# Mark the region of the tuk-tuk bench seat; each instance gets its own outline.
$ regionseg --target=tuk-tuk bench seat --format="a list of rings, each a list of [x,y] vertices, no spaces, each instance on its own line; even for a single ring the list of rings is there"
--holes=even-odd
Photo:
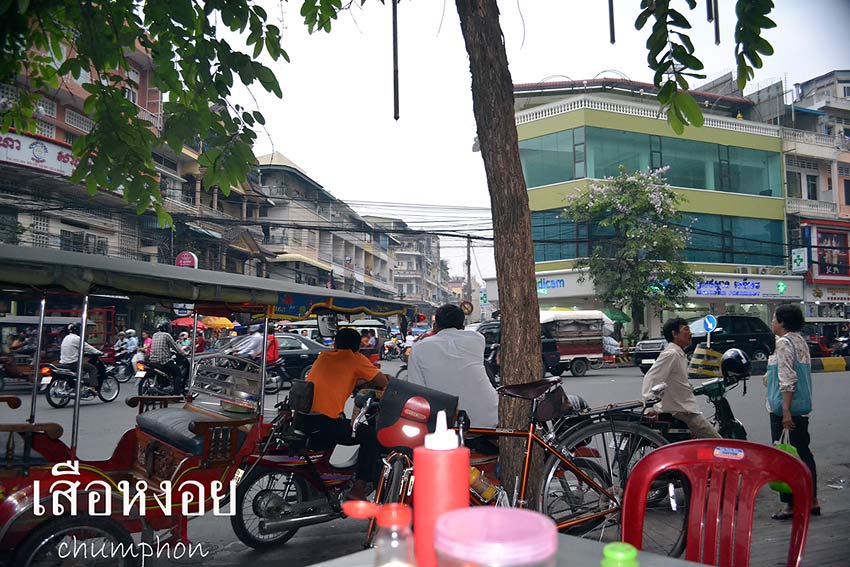
[[[136,421],[139,428],[150,435],[191,455],[201,456],[204,448],[205,437],[204,433],[195,433],[190,430],[190,425],[194,422],[213,422],[218,421],[225,422],[232,421],[227,417],[214,414],[203,413],[182,407],[168,407],[146,411],[138,415]],[[237,448],[241,447],[246,437],[246,432],[236,427],[237,441]]]

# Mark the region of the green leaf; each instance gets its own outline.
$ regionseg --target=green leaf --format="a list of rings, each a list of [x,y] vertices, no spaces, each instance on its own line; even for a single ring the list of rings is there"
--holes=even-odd
[[[25,14],[29,8],[30,2],[30,0],[18,0],[18,13],[21,14]]]
[[[661,88],[658,95],[658,99],[661,104],[664,105],[668,104],[676,91],[676,85],[674,81],[668,80],[664,84]]]
[[[261,125],[265,125],[265,119],[262,113],[258,111],[254,111],[253,114],[255,120]]]
[[[674,110],[674,107],[672,107],[667,111],[668,123],[677,135],[681,135],[684,131],[684,123],[678,116]]]
[[[686,17],[679,12],[671,8],[668,12],[669,22],[678,27],[685,29],[689,29],[692,27]]]
[[[682,47],[677,45],[672,51],[672,57],[690,69],[696,70],[700,70],[704,68],[703,63],[698,59],[692,55],[688,54]]]
[[[677,106],[690,124],[697,127],[703,126],[704,122],[704,117],[700,108],[697,102],[690,94],[683,92],[677,93],[675,98]]]
[[[653,13],[651,9],[644,9],[638,16],[635,22],[635,28],[640,31],[645,25],[648,19]]]

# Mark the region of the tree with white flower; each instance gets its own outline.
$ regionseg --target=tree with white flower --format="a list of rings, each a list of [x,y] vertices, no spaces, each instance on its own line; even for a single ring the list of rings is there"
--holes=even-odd
[[[683,252],[688,242],[688,229],[680,225],[678,208],[683,198],[666,183],[665,174],[668,168],[629,172],[622,165],[618,176],[606,178],[573,195],[562,215],[576,223],[599,225],[601,236],[595,235],[588,242],[588,256],[576,259],[575,268],[589,270],[580,276],[580,281],[591,280],[601,302],[622,309],[630,307],[635,331],[640,329],[645,304],[655,304],[659,309],[684,302],[687,290],[695,285],[696,277],[684,260]]]

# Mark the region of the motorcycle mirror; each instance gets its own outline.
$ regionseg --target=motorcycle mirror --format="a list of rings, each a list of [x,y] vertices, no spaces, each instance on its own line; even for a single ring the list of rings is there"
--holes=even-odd
[[[334,337],[338,328],[338,324],[336,314],[331,314],[329,315],[319,315],[317,318],[317,326],[319,333],[322,337]]]

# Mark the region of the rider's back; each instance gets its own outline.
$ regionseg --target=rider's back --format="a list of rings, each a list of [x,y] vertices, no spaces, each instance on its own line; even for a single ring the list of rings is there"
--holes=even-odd
[[[458,396],[459,400],[458,408],[467,411],[473,427],[495,427],[498,422],[498,397],[487,376],[483,363],[484,336],[476,332],[447,328],[424,340],[419,341],[412,347],[408,369],[408,381]]]
[[[312,367],[307,377],[307,381],[314,383],[314,392],[312,408],[312,412],[322,414],[332,418],[337,418],[344,410],[345,403],[359,381],[370,382],[381,370],[375,366],[363,355],[347,349],[335,349],[321,352]]]

